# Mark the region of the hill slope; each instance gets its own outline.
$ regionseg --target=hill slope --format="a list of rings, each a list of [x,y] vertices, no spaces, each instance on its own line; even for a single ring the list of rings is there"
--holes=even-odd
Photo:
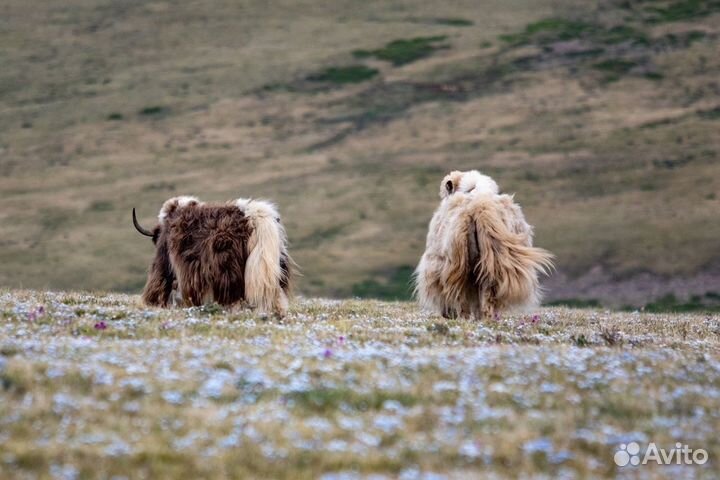
[[[408,275],[422,251],[426,226],[436,202],[437,184],[448,169],[480,168],[496,178],[504,191],[514,192],[537,230],[537,243],[557,253],[560,271],[550,282],[550,298],[599,298],[615,304],[642,303],[671,291],[681,294],[716,292],[720,276],[720,197],[720,61],[719,57],[720,9],[716,1],[573,2],[569,1],[452,2],[332,2],[245,2],[125,2],[83,0],[37,5],[11,0],[0,7],[0,190],[4,202],[0,215],[0,284],[26,287],[93,288],[138,291],[153,249],[130,227],[129,212],[134,205],[148,223],[166,197],[190,192],[210,201],[245,196],[271,197],[280,203],[295,255],[305,274],[300,290],[312,295],[406,296]]]

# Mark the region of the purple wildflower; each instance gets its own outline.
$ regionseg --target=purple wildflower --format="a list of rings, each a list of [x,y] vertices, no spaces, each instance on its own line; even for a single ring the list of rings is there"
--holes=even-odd
[[[534,324],[539,322],[540,318],[541,317],[537,314],[536,314],[532,316],[531,322]]]
[[[36,320],[40,317],[44,315],[45,311],[44,306],[40,306],[36,308],[31,310],[27,313],[27,320],[31,322],[32,322]]]
[[[326,348],[323,354],[324,358],[330,358],[332,355],[333,354],[331,350]]]
[[[104,321],[100,321],[94,324],[94,328],[97,330],[103,330],[107,329],[107,325]]]
[[[343,345],[345,341],[345,337],[341,335],[341,336],[338,337],[338,343],[342,345]]]

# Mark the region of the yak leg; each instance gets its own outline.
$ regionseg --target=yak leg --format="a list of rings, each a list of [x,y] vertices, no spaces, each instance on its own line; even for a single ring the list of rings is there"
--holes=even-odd
[[[287,296],[284,291],[282,288],[278,288],[273,301],[273,310],[275,318],[281,319],[285,317],[287,313],[288,307],[289,302]]]
[[[145,304],[155,306],[167,307],[171,299],[172,286],[175,276],[168,253],[166,243],[163,239],[159,244],[157,249],[155,258],[148,273],[147,281],[143,291],[142,297]]]
[[[192,290],[188,288],[183,288],[181,291],[182,301],[183,307],[190,307],[200,305],[194,301],[195,299]]]
[[[469,290],[466,295],[466,298],[461,309],[459,313],[459,318],[467,318],[472,319],[474,315],[477,308],[476,307],[477,302],[476,300],[476,296],[472,294]]]
[[[495,307],[493,297],[491,290],[492,289],[484,288],[480,290],[480,308],[482,320],[483,319],[493,320],[495,313]]]
[[[181,293],[179,289],[177,279],[172,282],[172,286],[170,296],[171,302],[171,306],[175,308],[183,306],[183,298]]]
[[[252,306],[248,304],[248,302],[244,299],[240,299],[235,302],[231,305],[230,310],[233,313],[240,313],[248,309],[252,310]]]
[[[183,297],[183,302],[186,307],[199,306],[203,306],[206,295],[205,289],[202,283],[197,276],[192,277],[193,273],[191,272],[190,274],[179,280],[180,289]]]
[[[475,320],[482,320],[483,317],[482,312],[482,289],[478,288],[474,293],[473,298],[469,298],[470,310],[470,317]]]
[[[458,317],[458,312],[453,308],[447,305],[443,305],[441,314],[443,318],[448,319],[454,319]]]

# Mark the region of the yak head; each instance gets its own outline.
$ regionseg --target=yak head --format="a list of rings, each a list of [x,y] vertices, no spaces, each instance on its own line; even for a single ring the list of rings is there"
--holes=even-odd
[[[158,224],[151,230],[146,229],[140,225],[136,217],[136,213],[135,208],[133,208],[132,215],[134,227],[141,234],[152,238],[153,243],[156,245],[166,222],[171,218],[178,209],[188,206],[194,206],[202,204],[197,198],[189,196],[178,196],[165,201],[158,215]]]
[[[177,279],[171,263],[168,241],[167,225],[179,209],[189,206],[200,205],[199,201],[193,197],[175,197],[166,201],[163,205],[158,216],[158,224],[151,230],[144,228],[138,222],[134,207],[132,213],[133,223],[137,231],[143,235],[151,237],[156,249],[155,257],[149,269],[147,281],[142,296],[144,302],[148,305],[167,307],[173,299],[173,294],[177,289]]]
[[[499,188],[496,182],[490,177],[481,173],[475,169],[468,171],[453,171],[444,177],[440,187],[440,197],[444,199],[455,193],[495,195],[499,194]]]

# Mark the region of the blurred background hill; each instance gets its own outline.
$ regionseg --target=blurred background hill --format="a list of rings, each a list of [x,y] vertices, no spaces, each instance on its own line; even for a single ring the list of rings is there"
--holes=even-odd
[[[557,253],[559,270],[547,283],[549,301],[617,306],[678,304],[678,309],[719,302],[720,281],[720,1],[673,0],[602,1],[521,0],[455,1],[208,1],[68,0],[62,3],[3,0],[0,13],[0,286],[36,288],[140,291],[154,249],[131,228],[130,209],[136,206],[144,223],[150,225],[164,199],[179,194],[194,194],[208,201],[246,196],[271,198],[279,202],[295,256],[304,274],[298,290],[307,295],[408,298],[408,278],[423,249],[427,224],[438,201],[439,182],[448,170],[478,168],[496,179],[504,192],[513,192],[536,230],[536,243]]]

